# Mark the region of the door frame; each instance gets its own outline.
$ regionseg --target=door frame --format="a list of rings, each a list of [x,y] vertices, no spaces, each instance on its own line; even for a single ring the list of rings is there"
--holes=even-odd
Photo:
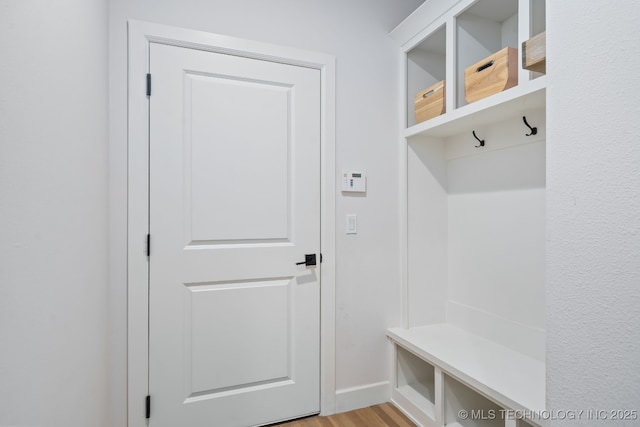
[[[146,76],[149,71],[149,52],[150,42],[252,58],[305,67],[319,70],[321,75],[321,164],[320,179],[321,216],[320,214],[322,264],[320,306],[320,410],[323,415],[335,414],[335,194],[335,56],[210,33],[135,20],[128,20],[128,80],[127,237],[127,405],[128,427],[143,427],[147,425],[145,417],[145,398],[148,393],[148,366],[149,362],[148,341],[148,293],[149,273],[146,252],[146,238],[149,228],[149,127],[148,100],[146,96]]]

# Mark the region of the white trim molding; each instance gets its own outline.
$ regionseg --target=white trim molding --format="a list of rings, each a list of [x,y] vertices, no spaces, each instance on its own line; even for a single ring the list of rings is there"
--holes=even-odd
[[[128,427],[143,427],[147,425],[144,415],[145,397],[148,393],[148,265],[146,254],[146,236],[148,232],[148,101],[146,96],[146,75],[149,71],[149,43],[157,43],[265,60],[316,69],[321,72],[321,250],[323,255],[321,281],[321,414],[330,415],[336,412],[335,367],[335,115],[335,56],[204,32],[138,21],[131,19],[128,23],[128,155],[126,160],[128,169],[127,230],[127,333]]]
[[[390,384],[388,380],[383,382],[375,383],[344,389],[336,390],[336,413],[346,412],[370,406],[387,402],[390,400]]]

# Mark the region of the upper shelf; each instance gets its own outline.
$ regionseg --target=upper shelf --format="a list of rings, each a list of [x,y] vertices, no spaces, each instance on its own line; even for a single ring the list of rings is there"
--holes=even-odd
[[[403,82],[404,103],[406,107],[406,127],[402,132],[405,137],[425,136],[446,137],[471,130],[475,127],[500,122],[523,113],[529,109],[544,108],[546,99],[546,79],[543,74],[529,71],[521,66],[522,44],[545,30],[545,0],[430,0],[429,7],[421,7],[396,28],[391,34],[400,44],[405,54]],[[517,86],[474,102],[475,97],[466,97],[467,70],[506,48],[518,51],[516,67],[511,56],[509,86]],[[419,123],[425,116],[415,117],[415,97],[436,84],[444,88],[444,105],[436,105],[441,115]]]
[[[520,116],[524,110],[539,108],[544,108],[546,100],[546,75],[536,79],[481,100],[463,106],[442,115],[410,127],[404,130],[404,137],[409,138],[417,136],[445,137],[473,130],[474,127],[483,126],[502,121],[511,117]]]

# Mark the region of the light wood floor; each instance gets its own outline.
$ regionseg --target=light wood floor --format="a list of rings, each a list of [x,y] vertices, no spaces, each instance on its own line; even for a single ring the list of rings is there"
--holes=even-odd
[[[415,425],[390,403],[383,404],[335,415],[324,417],[319,416],[306,418],[282,424],[277,424],[277,426],[295,427],[415,427]]]

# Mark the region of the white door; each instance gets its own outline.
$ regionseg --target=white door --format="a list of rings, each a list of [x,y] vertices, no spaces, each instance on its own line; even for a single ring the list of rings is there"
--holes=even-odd
[[[150,101],[150,202],[149,389],[152,403],[150,421],[151,427],[225,427],[262,425],[319,412],[320,298],[320,74],[318,70],[255,59],[152,43],[150,49],[150,72],[153,80]],[[297,265],[308,254],[316,254],[318,267]]]

